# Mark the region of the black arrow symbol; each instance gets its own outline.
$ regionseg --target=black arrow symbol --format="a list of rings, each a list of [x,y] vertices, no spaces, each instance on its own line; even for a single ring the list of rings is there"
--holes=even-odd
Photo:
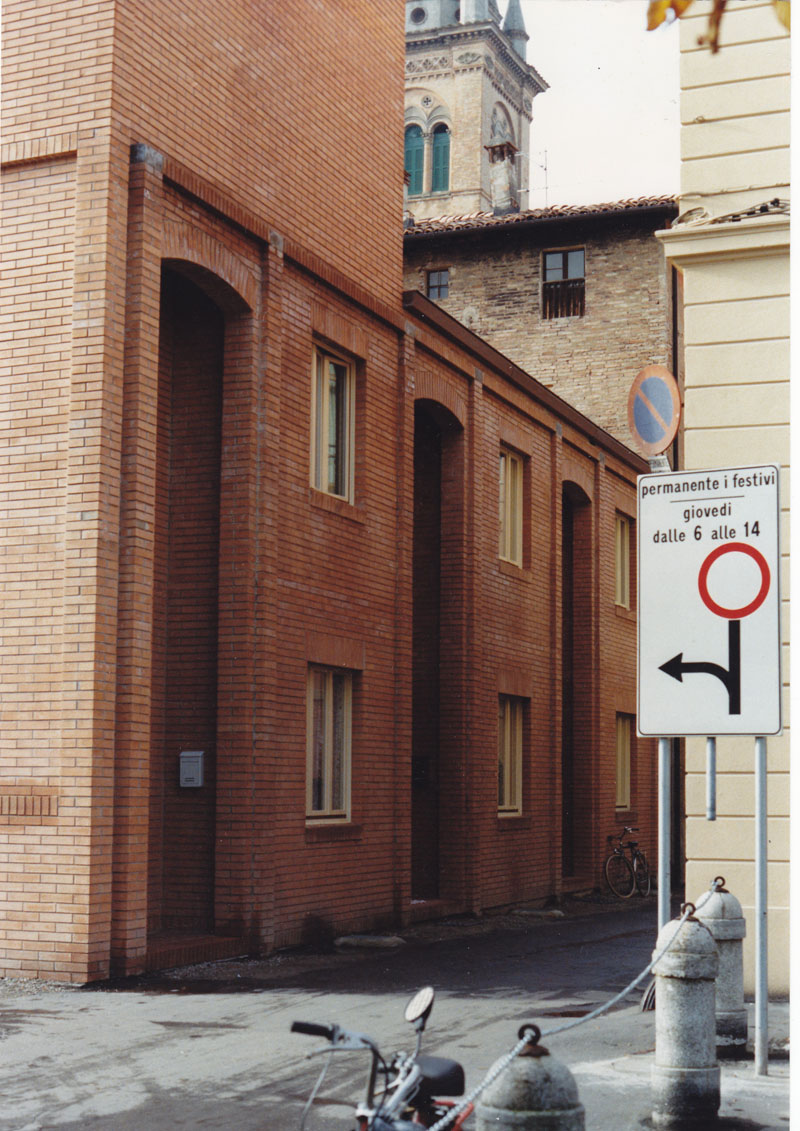
[[[710,662],[699,661],[693,662],[684,662],[682,651],[658,668],[679,682],[683,682],[683,674],[700,673],[709,674],[719,679],[727,689],[729,698],[729,714],[736,715],[741,714],[741,660],[740,633],[741,621],[732,619],[729,623],[729,668]]]

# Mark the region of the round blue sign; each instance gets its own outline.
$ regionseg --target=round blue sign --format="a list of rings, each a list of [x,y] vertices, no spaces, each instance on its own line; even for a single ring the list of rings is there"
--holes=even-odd
[[[664,366],[652,365],[642,370],[633,382],[628,399],[628,420],[630,429],[639,448],[648,457],[663,453],[674,440],[680,420],[680,396],[675,378]]]

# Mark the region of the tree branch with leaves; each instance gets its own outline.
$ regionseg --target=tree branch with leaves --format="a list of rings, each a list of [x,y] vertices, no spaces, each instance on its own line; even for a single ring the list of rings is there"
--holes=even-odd
[[[664,23],[668,19],[674,20],[682,17],[692,5],[693,0],[650,0],[647,16],[647,29],[652,30]],[[728,0],[713,0],[706,32],[698,38],[699,45],[707,45],[714,54],[719,50],[719,32],[722,19]],[[790,18],[791,5],[790,0],[771,0],[772,5],[781,24],[790,32]]]

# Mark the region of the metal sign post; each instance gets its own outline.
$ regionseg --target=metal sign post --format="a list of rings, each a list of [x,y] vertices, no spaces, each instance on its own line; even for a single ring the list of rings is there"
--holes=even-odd
[[[681,401],[679,387],[673,374],[662,365],[648,365],[638,373],[630,388],[627,407],[629,428],[640,451],[649,458],[651,471],[656,474],[670,473],[671,469],[665,453],[676,437],[681,417]],[[658,747],[658,858],[657,875],[659,932],[671,917],[671,839],[672,797],[672,744],[669,738],[660,736]]]
[[[768,970],[767,937],[767,770],[766,739],[758,736],[755,741],[755,815],[756,833],[755,856],[755,947],[756,955],[754,1061],[756,1075],[768,1075]]]

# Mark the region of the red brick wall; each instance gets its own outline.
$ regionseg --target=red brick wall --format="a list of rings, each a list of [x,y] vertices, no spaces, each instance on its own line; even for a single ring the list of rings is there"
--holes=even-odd
[[[165,533],[166,575],[163,683],[155,692],[163,701],[164,731],[153,734],[152,758],[162,774],[162,836],[151,839],[150,854],[163,859],[163,889],[150,897],[151,921],[158,917],[163,926],[211,930],[214,920],[213,885],[215,824],[217,703],[217,657],[221,410],[223,370],[224,326],[221,312],[192,283],[166,271],[162,286],[162,350],[161,377],[166,389],[159,426],[159,447],[163,446],[167,477],[164,502],[168,512],[159,524]],[[204,787],[181,789],[177,775],[181,750],[204,751]]]
[[[10,514],[2,529],[9,582],[2,678],[6,689],[0,751],[0,872],[5,884],[0,959],[4,972],[84,980],[145,967],[149,934],[171,925],[213,926],[262,950],[313,934],[399,922],[411,915],[410,863],[414,403],[435,402],[456,422],[443,442],[440,654],[440,897],[435,913],[493,906],[558,890],[560,707],[560,496],[562,480],[587,481],[593,508],[591,761],[591,857],[594,864],[613,811],[614,713],[632,697],[632,621],[613,611],[613,513],[632,508],[635,463],[616,447],[556,411],[453,329],[399,308],[400,199],[390,169],[400,169],[401,26],[384,5],[312,5],[273,26],[274,6],[186,4],[10,5],[6,25],[12,111],[4,164],[15,320],[1,373],[11,452],[2,473]],[[341,827],[310,825],[305,820],[306,678],[310,663],[348,667],[354,674],[352,820]],[[308,487],[312,350],[317,340],[347,354],[357,370],[355,500],[331,500]],[[497,818],[497,696],[502,692],[527,698],[525,812],[509,822]],[[528,459],[526,563],[521,571],[497,561],[497,449],[502,441]],[[161,314],[163,264],[201,290],[214,309],[178,352],[183,364],[160,367],[170,341]],[[191,798],[175,793],[176,753],[188,746],[212,751],[208,786]],[[647,817],[649,751],[638,743],[636,779],[641,814]],[[328,97],[344,56],[351,61],[347,99]],[[198,620],[183,600],[206,589]],[[299,181],[297,169],[312,154],[312,177]],[[212,466],[221,468],[217,519]],[[286,116],[303,146],[287,143]],[[132,141],[164,151],[139,151],[131,165]],[[213,837],[214,879],[204,882]],[[110,35],[117,32],[113,87]],[[355,50],[371,34],[375,51]],[[211,32],[224,23],[227,46]]]

